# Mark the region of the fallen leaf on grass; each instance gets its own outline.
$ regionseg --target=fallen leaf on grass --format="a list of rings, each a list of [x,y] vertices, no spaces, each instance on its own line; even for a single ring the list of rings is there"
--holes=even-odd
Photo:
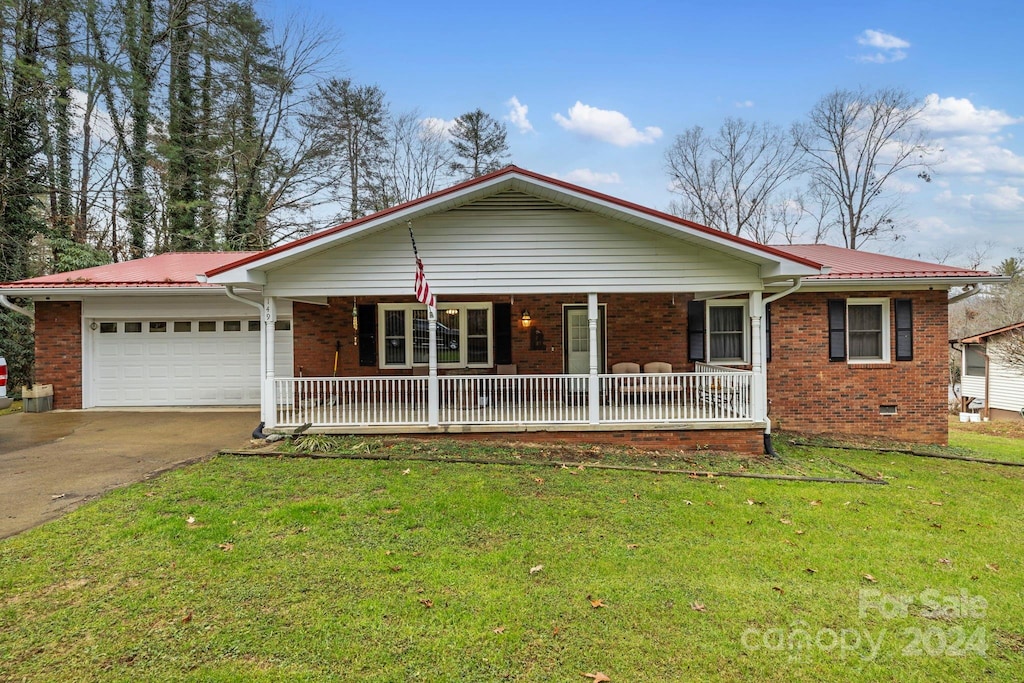
[[[229,542],[218,544],[218,548],[226,552],[233,550],[234,544]]]
[[[803,530],[797,529],[796,531],[795,529],[795,534],[800,535],[802,535],[806,532]]]
[[[772,586],[772,590],[776,592],[780,595],[783,595],[785,592],[782,588],[777,586]]]
[[[993,572],[998,572],[999,570],[999,565],[994,563],[990,563],[992,564],[985,564],[986,568]]]
[[[810,507],[811,506],[821,506],[823,501],[819,500],[813,500],[809,502]]]
[[[591,595],[588,595],[587,598],[593,608],[597,609],[598,608],[604,608],[608,605],[601,599],[593,599]]]
[[[399,572],[402,570],[402,566],[394,565],[396,566],[391,566],[390,569],[393,572]]]
[[[186,521],[188,525],[193,525],[197,522],[194,516],[189,516]]]
[[[790,520],[786,518],[780,518],[779,521],[780,523],[788,525],[793,523]]]
[[[403,476],[404,475],[408,475],[411,473],[411,469],[408,468],[402,471]]]
[[[534,480],[538,485],[540,485],[544,483],[544,479],[540,477],[535,477]]]
[[[504,633],[507,627],[501,626],[494,629],[493,630],[494,633],[499,635]]]
[[[181,622],[182,624],[186,624],[192,621],[193,617],[193,613],[189,612],[181,618]]]
[[[806,573],[813,574],[817,573],[817,570],[813,568],[807,568],[803,569]]]
[[[951,565],[952,561],[948,558],[941,558],[936,561],[940,564],[947,565]]]
[[[430,599],[420,599],[420,604],[424,606],[426,608],[432,608],[434,604],[432,600]]]
[[[580,674],[584,677],[592,679],[596,683],[610,683],[611,679],[607,675],[599,671],[594,673],[586,673]]]
[[[683,502],[686,505],[693,505],[693,502],[689,500],[684,499]]]
[[[863,574],[863,579],[868,581],[872,583],[877,583],[878,580],[870,574],[865,574],[864,576]]]
[[[544,565],[543,564],[539,564],[529,569],[529,573],[532,575],[537,573],[543,570],[544,569]]]
[[[942,502],[936,501],[930,501],[929,504],[935,506],[942,506],[943,504]]]
[[[706,612],[706,606],[702,603],[698,601],[695,601],[690,604],[692,610],[700,612]]]
[[[633,543],[629,544],[627,544],[627,549],[630,550],[635,550],[635,549],[639,548],[639,544]]]

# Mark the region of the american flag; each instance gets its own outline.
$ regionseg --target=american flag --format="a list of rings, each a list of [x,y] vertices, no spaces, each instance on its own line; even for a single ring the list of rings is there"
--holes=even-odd
[[[432,309],[436,309],[436,298],[431,292],[430,288],[425,275],[422,260],[417,257],[416,262],[415,289],[415,293],[417,300]]]

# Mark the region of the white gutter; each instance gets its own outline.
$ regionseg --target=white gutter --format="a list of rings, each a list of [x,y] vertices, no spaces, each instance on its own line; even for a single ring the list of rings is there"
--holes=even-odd
[[[24,316],[34,319],[33,313],[22,307],[17,305],[10,301],[6,295],[0,293],[0,305]]]

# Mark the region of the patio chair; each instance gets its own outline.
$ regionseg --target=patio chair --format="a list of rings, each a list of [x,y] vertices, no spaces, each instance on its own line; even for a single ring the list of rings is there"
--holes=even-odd
[[[643,371],[645,375],[651,375],[651,377],[645,377],[643,385],[649,399],[657,401],[666,402],[670,401],[675,402],[677,396],[681,395],[682,387],[677,384],[675,378],[657,378],[658,374],[671,374],[673,370],[671,363],[654,361],[644,364]]]
[[[616,378],[612,384],[612,394],[611,398],[614,403],[620,405],[624,402],[632,401],[639,391],[643,391],[638,378],[630,377]],[[620,374],[624,374],[635,375],[640,373],[641,369],[639,363],[629,362],[622,362],[613,364],[611,369],[613,375]]]

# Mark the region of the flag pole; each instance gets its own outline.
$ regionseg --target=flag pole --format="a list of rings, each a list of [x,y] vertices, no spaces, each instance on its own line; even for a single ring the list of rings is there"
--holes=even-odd
[[[437,372],[437,316],[436,299],[431,292],[416,245],[411,219],[407,224],[416,263],[416,271],[414,287],[415,296],[417,300],[427,306],[428,312],[428,371],[427,384],[428,406],[428,426],[436,428],[439,424],[439,382]]]

